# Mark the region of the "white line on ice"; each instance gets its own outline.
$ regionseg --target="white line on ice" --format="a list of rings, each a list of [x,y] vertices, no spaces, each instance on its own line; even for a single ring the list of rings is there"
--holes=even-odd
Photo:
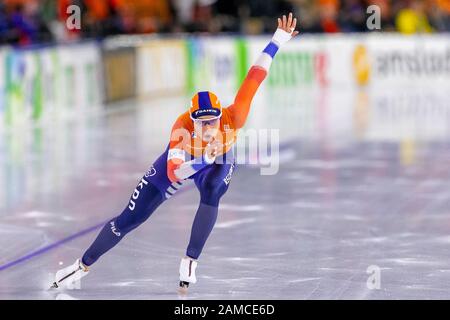
[[[223,203],[223,204],[220,205],[220,209],[223,209],[235,211],[246,211],[244,212],[251,211],[261,211],[265,208],[263,206],[259,205],[236,205]]]
[[[311,278],[302,278],[289,281],[289,283],[294,283],[303,282],[317,280],[321,280],[321,278],[320,277],[316,278],[318,277],[313,278],[315,277]]]
[[[250,218],[246,219],[235,220],[219,223],[216,224],[215,228],[228,228],[243,224],[250,223],[251,223],[257,220],[253,218]]]

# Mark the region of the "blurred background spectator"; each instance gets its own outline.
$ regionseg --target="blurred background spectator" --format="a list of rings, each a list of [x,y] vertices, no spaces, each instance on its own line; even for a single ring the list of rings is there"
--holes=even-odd
[[[0,44],[25,45],[58,41],[65,41],[82,38],[103,38],[110,35],[125,34],[137,34],[194,32],[258,34],[272,32],[274,27],[273,18],[289,11],[300,17],[301,32],[308,33],[367,32],[366,21],[368,17],[366,10],[369,5],[378,5],[381,11],[381,31],[396,31],[405,34],[439,32],[450,31],[450,0],[274,0],[270,1],[264,0],[135,0],[131,1],[121,0],[0,0]],[[71,5],[77,5],[81,10],[81,30],[68,30],[65,23],[70,14],[66,8]]]
[[[397,30],[404,34],[423,33],[428,33],[434,31],[429,22],[428,14],[433,12],[430,9],[430,1],[420,1],[416,0],[414,1],[407,1],[400,4],[400,9],[397,14],[395,23]]]

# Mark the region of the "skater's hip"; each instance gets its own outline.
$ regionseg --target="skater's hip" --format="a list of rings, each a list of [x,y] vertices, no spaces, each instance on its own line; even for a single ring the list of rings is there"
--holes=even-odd
[[[185,180],[173,182],[169,179],[167,172],[167,158],[169,149],[169,145],[165,150],[153,163],[144,175],[144,179],[156,187],[167,200],[169,198],[179,191],[181,187],[187,183],[187,180],[194,179],[203,173],[214,169],[214,172],[217,172],[217,175],[225,175],[221,178],[225,178],[228,172],[230,167],[235,168],[235,160],[233,151],[231,150],[216,159],[216,162],[211,165],[206,167],[195,175],[192,176]],[[220,168],[224,168],[221,171]]]

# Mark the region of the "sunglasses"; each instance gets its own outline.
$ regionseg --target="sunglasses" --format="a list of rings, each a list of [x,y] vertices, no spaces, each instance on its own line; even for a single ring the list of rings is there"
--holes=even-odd
[[[198,123],[202,125],[203,126],[212,126],[216,125],[219,120],[220,122],[220,118],[215,118],[211,119],[197,119],[193,121],[196,123]]]

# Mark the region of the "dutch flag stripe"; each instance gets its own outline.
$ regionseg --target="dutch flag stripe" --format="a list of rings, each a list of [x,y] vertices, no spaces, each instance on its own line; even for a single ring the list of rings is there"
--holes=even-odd
[[[171,185],[167,190],[167,192],[168,192],[173,195],[173,194],[177,192],[176,188],[175,190]]]

